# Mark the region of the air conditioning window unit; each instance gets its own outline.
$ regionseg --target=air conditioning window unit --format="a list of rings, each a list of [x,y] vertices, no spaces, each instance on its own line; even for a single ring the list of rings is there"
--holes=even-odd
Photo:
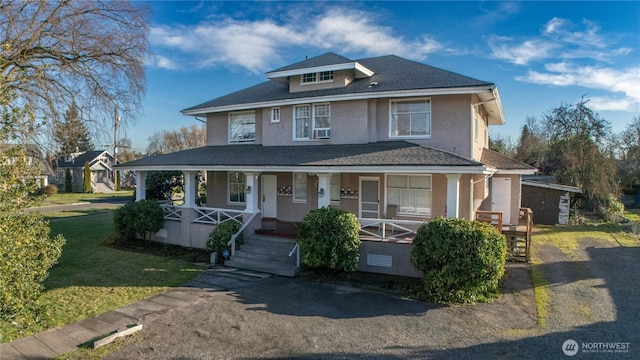
[[[318,139],[329,139],[330,137],[330,129],[328,128],[323,128],[321,129],[316,129],[315,132],[315,138]]]

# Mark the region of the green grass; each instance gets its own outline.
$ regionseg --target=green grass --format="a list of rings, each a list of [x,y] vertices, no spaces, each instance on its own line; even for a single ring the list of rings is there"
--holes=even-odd
[[[111,193],[60,193],[46,196],[41,204],[37,206],[45,206],[71,204],[81,202],[92,202],[114,200],[130,200],[133,196],[133,190],[127,190]]]
[[[8,341],[62,325],[71,323],[121,307],[133,302],[153,295],[172,287],[180,286],[204,269],[185,260],[156,256],[144,253],[119,250],[101,245],[103,241],[113,233],[112,213],[95,214],[97,215],[62,219],[51,222],[52,235],[62,233],[67,241],[58,264],[51,269],[49,278],[44,283],[46,290],[40,299],[46,310],[46,316],[40,324],[19,332],[11,324],[0,322],[0,331],[3,341]]]
[[[625,210],[624,215],[626,218],[633,222],[640,222],[640,208],[636,208],[632,209],[629,209]]]

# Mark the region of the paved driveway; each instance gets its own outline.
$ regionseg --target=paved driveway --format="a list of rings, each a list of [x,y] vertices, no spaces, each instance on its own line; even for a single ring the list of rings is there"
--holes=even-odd
[[[308,283],[294,279],[275,277],[248,280],[227,286],[224,291],[207,288],[206,273],[201,283],[194,283],[208,295],[192,305],[175,309],[145,320],[145,328],[138,336],[127,339],[122,347],[109,355],[107,359],[206,359],[261,358],[338,359],[342,358],[411,359],[566,359],[562,345],[571,338],[578,346],[577,358],[640,358],[640,317],[638,275],[640,271],[640,247],[626,247],[605,240],[593,239],[582,242],[578,253],[570,257],[549,244],[536,251],[544,263],[537,268],[549,279],[550,305],[547,326],[538,328],[532,284],[529,275],[529,265],[509,263],[503,296],[493,303],[464,306],[441,306],[406,300],[384,294],[347,287]]]

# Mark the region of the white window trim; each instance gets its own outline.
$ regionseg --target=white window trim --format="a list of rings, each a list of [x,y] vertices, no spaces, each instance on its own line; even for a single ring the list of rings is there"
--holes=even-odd
[[[228,113],[227,132],[228,140],[228,144],[237,144],[250,143],[254,143],[256,138],[255,129],[256,124],[255,121],[256,121],[255,116],[255,111],[241,111],[237,112],[232,112]],[[234,115],[240,115],[242,114],[253,114],[254,120],[254,138],[252,139],[248,139],[244,141],[232,141],[231,136],[231,116]]]
[[[330,197],[335,196],[333,189],[334,185],[330,182],[333,176],[337,176],[338,180],[337,188],[336,193],[338,194],[337,196],[337,200],[333,200],[330,198],[330,204],[337,205],[341,204],[340,203],[340,191],[342,183],[341,178],[342,174],[340,173],[331,174],[329,178]]]
[[[304,200],[296,198],[296,181],[295,183],[296,174],[300,174],[298,173],[292,173],[292,185],[293,183],[292,190],[292,202],[295,203],[306,204],[307,202],[308,190],[308,177],[306,173],[301,173],[303,174],[306,181],[305,184],[305,198]]]
[[[304,82],[304,75],[306,74],[301,74],[300,77],[300,85],[302,86],[306,85],[310,85],[322,83],[329,83],[333,82],[335,78],[335,74],[333,70],[329,71],[323,71],[312,73],[315,74],[315,81]],[[326,72],[330,72],[333,74],[332,75],[330,80],[320,80],[321,74]],[[311,73],[306,73],[309,74],[313,74]]]
[[[389,101],[388,122],[388,135],[390,139],[430,139],[432,135],[432,124],[431,97],[421,97],[419,98],[403,98],[393,99]],[[429,118],[428,135],[392,135],[393,131],[392,126],[392,103],[397,102],[420,101],[424,101],[424,100],[428,101],[429,107],[429,113],[428,111]]]
[[[293,141],[319,141],[326,140],[330,139],[330,134],[328,138],[316,138],[315,134],[316,130],[320,130],[327,129],[331,132],[331,121],[332,115],[330,102],[324,102],[320,103],[300,104],[293,107],[292,121],[293,129]],[[296,108],[309,106],[310,118],[310,126],[309,137],[304,137],[300,138],[296,137]],[[318,128],[316,125],[316,117],[315,108],[320,105],[329,105],[328,114],[330,124],[329,128]]]
[[[401,212],[401,208],[398,208],[397,213],[399,215],[411,217],[428,218],[433,218],[433,178],[432,174],[409,174],[401,173],[395,174],[385,174],[384,195],[385,209],[389,205],[388,200],[388,191],[389,185],[388,177],[396,175],[403,176],[415,176],[430,177],[430,188],[428,189],[431,194],[430,214],[418,213],[411,213]]]
[[[226,196],[227,205],[232,205],[239,206],[246,205],[247,194],[245,189],[246,185],[246,174],[245,176],[245,180],[243,185],[243,189],[245,201],[243,202],[239,202],[241,201],[235,202],[231,201],[231,188],[230,175],[233,174],[238,173],[240,172],[232,172],[230,171],[226,173],[227,179],[227,198]],[[240,174],[244,175],[245,174],[241,173]]]
[[[273,107],[271,110],[271,117],[270,122],[273,123],[278,123],[280,122],[281,114],[280,107]],[[276,115],[277,113],[277,120],[276,117],[273,115]]]

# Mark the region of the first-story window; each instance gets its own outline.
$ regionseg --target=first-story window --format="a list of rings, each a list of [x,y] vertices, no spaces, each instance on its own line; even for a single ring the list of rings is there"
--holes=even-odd
[[[399,214],[419,216],[431,216],[431,176],[427,175],[387,175],[387,204],[392,205],[397,205]]]
[[[293,202],[306,203],[307,199],[307,173],[293,173]]]
[[[389,133],[389,138],[400,137],[427,137],[431,135],[431,111],[429,99],[415,99],[410,100],[399,100],[390,102]]]
[[[340,201],[341,178],[341,174],[337,173],[339,174],[333,174],[331,175],[330,184],[330,202],[339,203]]]
[[[251,112],[245,112],[229,113],[229,143],[250,142],[255,142],[255,114],[252,110]]]
[[[245,193],[246,183],[246,177],[244,173],[236,173],[228,172],[228,204],[236,204],[238,205],[246,203],[246,197]]]

